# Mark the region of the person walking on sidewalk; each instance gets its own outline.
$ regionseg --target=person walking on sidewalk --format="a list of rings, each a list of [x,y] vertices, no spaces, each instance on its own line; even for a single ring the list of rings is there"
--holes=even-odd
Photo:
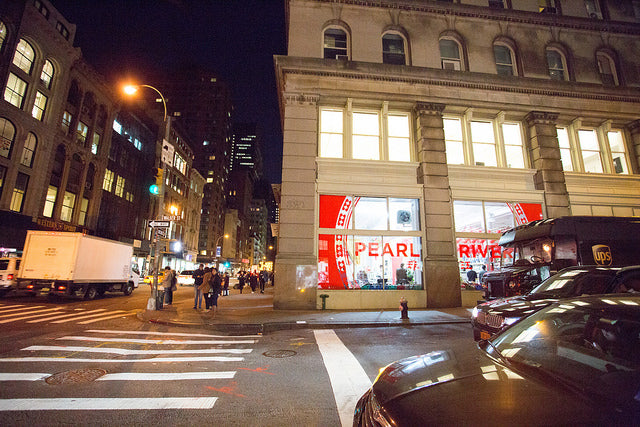
[[[218,297],[222,290],[222,283],[220,275],[218,274],[218,270],[214,267],[211,272],[212,276],[211,284],[211,288],[209,292],[211,301],[211,304],[214,315],[217,311],[217,305]]]
[[[266,272],[267,271],[263,270],[258,273],[260,292],[260,293],[264,293],[265,286],[266,280]]]
[[[198,269],[193,272],[192,276],[194,280],[194,305],[193,309],[201,309],[203,295],[199,288],[203,281],[203,278],[205,273],[204,268],[204,264],[200,264]]]
[[[228,272],[225,272],[223,279],[223,290],[222,295],[224,296],[228,296],[229,294],[229,283],[230,277]]]
[[[172,305],[173,296],[173,292],[177,289],[175,272],[171,268],[170,266],[166,266],[162,281],[162,286],[164,293],[165,305]]]
[[[239,283],[240,294],[242,294],[243,289],[245,285],[245,278],[244,271],[240,271],[238,275],[238,279]]]
[[[198,287],[198,288],[204,297],[205,303],[205,311],[209,311],[211,306],[211,302],[210,293],[211,289],[212,277],[211,268],[207,267],[203,269],[204,273],[202,283]]]
[[[251,271],[249,275],[249,281],[252,292],[253,293],[255,293],[256,289],[258,286],[258,281],[257,274],[255,271]]]

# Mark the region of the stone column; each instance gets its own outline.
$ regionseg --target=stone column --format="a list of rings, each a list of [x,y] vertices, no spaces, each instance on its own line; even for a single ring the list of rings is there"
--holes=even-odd
[[[632,173],[636,174],[640,174],[640,120],[636,120],[627,125],[627,129],[629,130],[632,140],[631,140],[629,145],[631,162],[632,164]]]
[[[537,111],[532,111],[524,118],[528,128],[530,153],[533,163],[533,167],[537,170],[535,178],[535,188],[544,191],[546,210],[546,217],[550,218],[570,215],[569,198],[565,182],[556,128],[556,121],[559,114]]]
[[[316,310],[317,279],[310,288],[300,287],[298,281],[300,274],[307,277],[317,271],[317,258],[315,244],[316,239],[315,220],[316,182],[317,130],[318,120],[317,103],[320,96],[292,93],[285,93],[283,97],[285,102],[284,110],[282,176],[278,246],[278,252],[275,263],[275,282],[274,309],[297,309]]]
[[[453,203],[450,193],[442,114],[445,104],[417,103],[415,107],[416,125],[415,130],[419,163],[418,180],[423,185],[424,209],[422,220],[424,231],[423,257],[425,280],[427,295],[427,304],[428,308],[451,307],[461,306],[460,277],[456,253],[455,234],[453,220]]]

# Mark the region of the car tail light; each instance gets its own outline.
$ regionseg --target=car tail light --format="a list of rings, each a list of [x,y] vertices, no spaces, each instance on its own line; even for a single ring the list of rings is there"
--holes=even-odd
[[[62,285],[61,285],[57,287],[59,288],[58,289],[59,291],[66,290],[66,286]]]
[[[13,280],[14,276],[13,274],[8,274],[7,277],[8,280]]]
[[[27,289],[32,289],[35,287],[31,284],[27,286]]]

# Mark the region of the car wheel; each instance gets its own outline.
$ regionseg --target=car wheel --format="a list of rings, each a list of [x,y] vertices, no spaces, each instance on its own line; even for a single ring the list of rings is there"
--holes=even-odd
[[[84,297],[85,300],[92,300],[96,298],[98,294],[98,290],[93,286],[90,286],[86,291]]]
[[[132,294],[134,288],[133,284],[129,282],[124,286],[123,293],[126,296],[131,295],[131,292]]]

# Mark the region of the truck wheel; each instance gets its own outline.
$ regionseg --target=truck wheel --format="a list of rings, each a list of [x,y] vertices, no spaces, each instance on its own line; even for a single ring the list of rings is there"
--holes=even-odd
[[[98,294],[98,293],[97,289],[93,286],[89,286],[91,287],[88,287],[85,293],[84,298],[86,300],[91,300],[95,299]]]
[[[132,294],[134,288],[133,284],[129,282],[129,283],[126,284],[123,289],[123,294],[126,296],[131,295],[131,292]]]

